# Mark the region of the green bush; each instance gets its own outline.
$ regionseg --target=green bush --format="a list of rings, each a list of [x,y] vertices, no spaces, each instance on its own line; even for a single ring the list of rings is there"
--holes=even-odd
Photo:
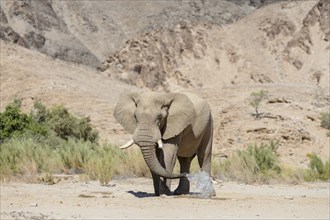
[[[34,107],[29,115],[21,112],[21,100],[16,100],[7,106],[4,112],[0,113],[0,140],[3,141],[10,138],[25,135],[31,135],[38,139],[43,137],[51,139],[57,139],[51,136],[61,137],[59,138],[66,140],[70,138],[81,139],[85,141],[98,142],[98,132],[94,129],[93,129],[89,117],[77,117],[72,114],[63,106],[56,106],[48,110],[42,103],[38,101],[34,103]]]
[[[27,115],[21,113],[20,104],[21,103],[16,100],[11,104],[7,106],[6,107],[5,111],[6,112],[0,113],[0,138],[2,141],[6,138],[10,138],[9,137],[18,135],[24,132],[24,130],[28,127],[29,121],[29,119]]]
[[[69,138],[81,139],[85,141],[97,142],[98,138],[98,133],[92,128],[89,117],[79,118],[70,113],[64,106],[56,106],[46,112],[46,122],[51,130],[53,130],[56,134],[58,136],[65,140]],[[37,115],[40,116],[40,114]]]
[[[28,133],[32,135],[40,135],[45,136],[47,133],[47,129],[38,123],[30,116],[26,114],[21,112],[21,101],[17,99],[12,103],[7,106],[6,105],[5,111],[0,113],[0,140],[1,142],[8,138],[15,137],[19,136],[25,133]]]
[[[246,152],[242,151],[238,154],[241,154],[243,158],[250,157],[254,158],[255,162],[256,162],[256,166],[253,168],[255,173],[260,172],[266,172],[270,170],[274,171],[278,173],[281,171],[279,165],[279,160],[277,152],[276,152],[278,148],[278,143],[276,142],[271,142],[268,144],[262,144],[259,146],[255,144],[256,145],[250,145],[247,150],[247,154],[246,156]]]
[[[45,123],[46,121],[47,114],[47,110],[46,106],[39,101],[36,101],[34,104],[34,105],[33,109],[32,109],[30,114],[35,121],[39,123]]]
[[[329,130],[330,130],[330,112],[324,112],[320,114],[321,123],[321,127],[325,128]]]
[[[330,160],[328,160],[324,162],[314,153],[310,154],[307,154],[307,157],[310,159],[309,164],[309,168],[306,172],[304,177],[306,181],[325,180],[330,180]]]
[[[241,181],[246,183],[267,182],[271,179],[278,177],[281,173],[281,169],[278,155],[276,152],[278,145],[276,142],[271,142],[267,144],[259,144],[261,145],[253,144],[249,145],[247,149],[243,150],[238,150],[226,160],[224,162],[212,165],[217,171],[219,176],[225,179]]]

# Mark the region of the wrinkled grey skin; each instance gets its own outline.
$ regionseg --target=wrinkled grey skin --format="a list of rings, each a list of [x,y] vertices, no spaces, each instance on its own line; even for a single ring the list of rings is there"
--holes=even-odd
[[[114,117],[129,133],[133,134],[133,140],[140,148],[146,163],[150,169],[153,178],[155,194],[157,197],[161,194],[170,194],[170,180],[174,178],[180,178],[179,185],[173,194],[188,194],[190,189],[189,181],[184,177],[186,173],[189,173],[191,161],[197,155],[199,164],[202,170],[210,174],[211,170],[211,157],[212,145],[213,123],[209,106],[206,101],[196,95],[188,93],[167,93],[150,92],[141,94],[133,93],[125,94],[119,100],[114,112]],[[173,174],[173,169],[176,162],[178,158],[180,165],[180,174]],[[164,146],[160,150],[157,142],[161,139]]]

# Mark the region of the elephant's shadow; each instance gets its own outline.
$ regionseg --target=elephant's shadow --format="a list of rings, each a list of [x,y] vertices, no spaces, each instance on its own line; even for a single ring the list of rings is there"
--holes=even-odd
[[[139,191],[133,191],[131,190],[126,192],[129,193],[133,195],[138,198],[154,197],[155,195],[154,193],[150,193]]]

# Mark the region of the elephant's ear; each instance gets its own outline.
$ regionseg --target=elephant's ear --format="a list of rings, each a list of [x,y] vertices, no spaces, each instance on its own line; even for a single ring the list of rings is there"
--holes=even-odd
[[[194,105],[186,95],[177,93],[173,93],[168,95],[167,103],[165,104],[169,105],[167,120],[167,122],[164,130],[163,137],[164,140],[171,138],[177,135],[183,131],[188,125],[193,124],[196,118],[196,113]]]
[[[133,134],[137,126],[137,124],[136,120],[134,116],[134,112],[136,108],[136,103],[135,101],[139,94],[135,93],[129,93],[124,95],[119,99],[119,100],[116,106],[113,114],[118,123],[119,123],[131,134]]]

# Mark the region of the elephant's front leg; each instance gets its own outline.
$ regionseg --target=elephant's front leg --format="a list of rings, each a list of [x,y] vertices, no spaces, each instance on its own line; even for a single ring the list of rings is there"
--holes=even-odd
[[[159,175],[155,174],[152,171],[151,173],[152,175],[154,188],[155,196],[160,196],[162,194],[170,195],[171,194],[170,190],[166,187],[166,185],[161,179]]]
[[[163,194],[162,190],[160,190],[161,181],[160,176],[154,173],[150,170],[151,174],[152,174],[153,184],[154,188],[155,196],[160,196],[160,194]],[[162,150],[157,148],[156,149],[156,154],[158,161],[161,161],[162,155],[161,157],[162,153]],[[163,166],[162,162],[161,165]]]
[[[174,168],[177,156],[177,147],[175,144],[165,143],[164,144],[162,149],[157,149],[156,151],[157,157],[160,163],[164,168],[170,172],[173,172],[173,168]],[[161,194],[171,195],[170,187],[171,183],[171,179],[167,179],[159,176],[159,175],[152,173],[153,181],[154,185],[155,195],[158,196]]]
[[[176,162],[177,156],[178,148],[176,144],[169,143],[165,143],[163,147],[163,155],[162,153],[164,165],[165,169],[172,173]],[[161,186],[163,187],[165,191],[168,190],[170,191],[171,187],[171,179],[169,179],[163,178],[163,183],[165,183],[165,184]]]

